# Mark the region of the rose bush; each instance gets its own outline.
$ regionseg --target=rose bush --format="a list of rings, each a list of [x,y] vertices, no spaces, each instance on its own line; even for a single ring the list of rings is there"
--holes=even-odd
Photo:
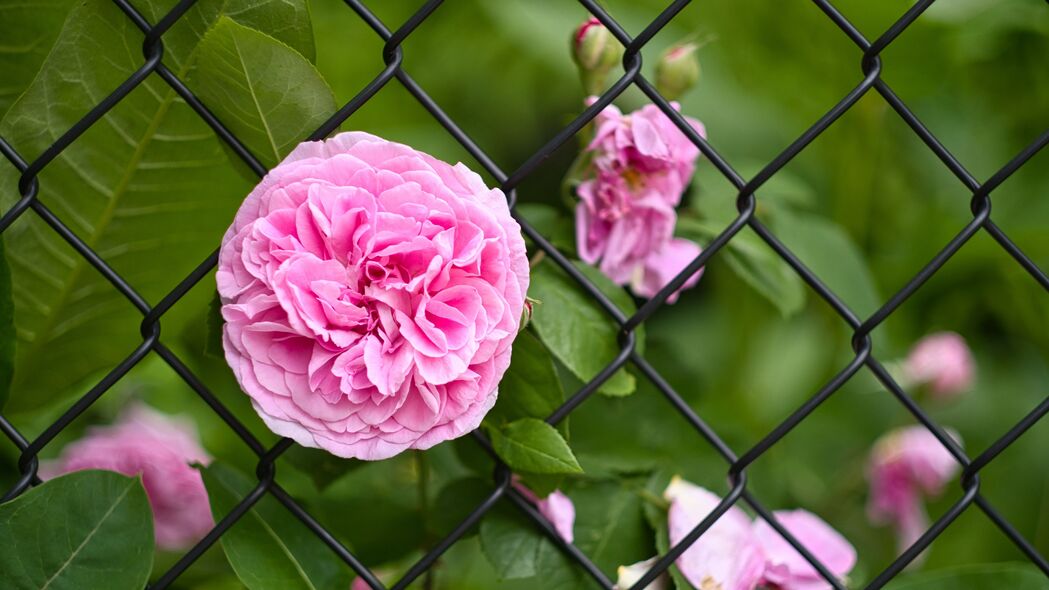
[[[322,142],[304,142],[264,178],[246,199],[222,242],[217,281],[223,305],[225,356],[259,415],[274,432],[343,457],[383,459],[410,448],[423,449],[476,428],[496,399],[497,384],[510,362],[511,343],[517,333],[529,279],[523,239],[501,191],[490,188],[463,164],[452,166],[409,147],[363,133],[344,133]]]

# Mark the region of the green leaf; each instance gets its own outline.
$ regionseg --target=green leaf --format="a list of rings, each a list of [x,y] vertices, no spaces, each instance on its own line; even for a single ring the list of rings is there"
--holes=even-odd
[[[323,490],[345,475],[358,468],[363,467],[366,463],[359,460],[341,458],[319,449],[308,448],[297,445],[287,451],[282,457],[288,461],[292,466],[310,478],[318,490]]]
[[[865,258],[850,237],[839,225],[819,216],[781,211],[774,219],[773,229],[778,237],[832,290],[855,312],[862,318],[871,314],[880,306],[881,300]]]
[[[785,318],[801,311],[805,301],[805,286],[799,275],[749,228],[744,228],[728,242],[727,246],[714,256],[723,259],[738,276],[773,304]],[[714,222],[683,216],[679,218],[677,229],[682,235],[706,244],[723,231],[725,227]]]
[[[433,522],[435,538],[442,538],[454,530],[459,525],[480,505],[493,493],[493,487],[491,482],[477,477],[466,477],[451,481],[441,489],[430,512]],[[467,532],[466,537],[477,533],[476,526]]]
[[[614,360],[621,350],[617,338],[619,332],[615,321],[569,277],[552,263],[543,263],[533,270],[529,295],[541,302],[534,307],[531,324],[547,348],[575,375],[584,382],[590,380]],[[619,292],[612,299],[626,315],[632,313],[635,307],[627,294],[617,287],[613,286],[597,271],[580,264],[579,268],[590,278],[598,281],[598,286],[612,293]],[[621,369],[599,388],[602,393],[612,395],[628,395],[634,391],[636,383],[632,375]]]
[[[480,538],[482,550],[500,579],[528,578],[537,575],[537,562],[539,547],[544,541],[542,534],[536,526],[530,523],[521,515],[503,508],[495,510],[484,518],[480,525]]]
[[[886,586],[887,590],[997,590],[1001,589],[1018,590],[1043,590],[1049,587],[1046,577],[1032,565],[1021,564],[994,563],[996,564],[973,564],[941,570],[903,575]]]
[[[222,301],[220,297],[216,291],[209,305],[207,317],[207,330],[206,339],[204,343],[204,354],[216,358],[224,358],[224,351],[223,338],[222,334],[224,321],[221,314]]]
[[[331,89],[308,60],[289,46],[270,36],[239,24],[228,17],[222,17],[201,43],[199,66],[194,76],[192,86],[199,96],[227,126],[230,130],[250,146],[260,146],[254,153],[267,168],[275,165],[337,109]]]
[[[308,0],[228,0],[224,13],[233,20],[249,28],[264,32],[291,47],[311,62],[315,62],[316,54]]]
[[[140,589],[146,584],[152,567],[154,548],[152,516],[147,497],[139,479],[105,471],[80,471],[51,480],[0,507],[0,570],[5,588],[38,588],[78,590],[86,588]]]
[[[565,255],[575,256],[576,247],[573,223],[570,217],[566,216],[558,209],[549,205],[538,203],[520,203],[515,208],[516,213],[521,216],[541,234]]]
[[[13,371],[15,351],[15,335],[11,281],[10,273],[4,251],[4,241],[0,236],[0,408],[3,408],[8,396]]]
[[[238,205],[250,188],[237,174],[211,130],[159,77],[150,76],[47,166],[40,174],[40,199],[83,240],[96,251],[150,302],[157,302],[217,246]],[[22,412],[42,406],[98,371],[117,364],[141,341],[134,307],[36,215],[24,215],[5,232],[13,283],[18,350],[9,411]],[[36,77],[0,122],[0,132],[27,160],[33,160],[143,64],[141,30],[108,0],[77,1]],[[193,69],[201,37],[219,19],[222,2],[199,2],[164,34],[164,63],[183,79]],[[7,210],[17,199],[18,172],[11,166],[0,166],[0,210]],[[173,326],[206,304],[204,290],[194,290],[164,317]],[[170,7],[170,1],[144,0],[135,5],[151,23],[160,20]]]
[[[513,469],[541,474],[578,473],[582,471],[568,445],[555,428],[544,422],[533,418],[524,418],[511,423],[500,429],[491,429],[492,444],[497,454]]]
[[[221,537],[221,544],[234,571],[249,590],[303,589],[308,590],[343,589],[349,586],[350,580],[349,572],[333,552],[301,522],[270,496],[266,495],[257,502],[253,508]],[[216,462],[202,470],[214,517],[218,521],[231,511],[254,487],[253,482],[232,468]]]
[[[499,423],[511,422],[520,418],[533,418],[544,419],[554,412],[564,402],[564,393],[549,352],[529,331],[521,331],[513,342],[511,364],[499,385],[499,397],[497,403],[487,417]]]
[[[0,37],[3,41],[0,51],[0,72],[4,73],[0,86],[0,116],[4,114],[18,96],[29,86],[51,48],[73,3],[72,0],[37,0],[33,1],[0,3]]]

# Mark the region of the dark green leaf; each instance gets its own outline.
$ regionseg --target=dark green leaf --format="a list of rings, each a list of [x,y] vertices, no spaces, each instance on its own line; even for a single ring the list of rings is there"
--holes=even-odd
[[[580,473],[581,469],[568,445],[555,428],[544,422],[533,418],[524,418],[497,429],[491,429],[492,444],[497,454],[513,469],[530,472],[550,474],[565,473]]]
[[[948,569],[918,573],[902,576],[888,585],[886,590],[1044,590],[1049,587],[1046,577],[1032,565],[998,563],[996,564],[972,564]]]
[[[78,590],[89,588],[111,588],[117,590],[137,590],[145,585],[152,567],[154,548],[152,516],[147,497],[139,479],[105,471],[81,471],[53,479],[0,507],[0,570],[5,588],[38,588]]]
[[[316,54],[309,8],[306,0],[228,0],[224,13],[236,22],[253,29],[264,32],[291,47],[311,62],[315,62]]]
[[[8,397],[13,372],[15,351],[15,332],[13,312],[12,290],[10,273],[4,251],[4,241],[0,236],[0,407],[2,409]]]
[[[480,537],[482,549],[489,562],[493,567],[500,579],[527,578],[536,575],[539,546],[544,542],[542,532],[518,513],[505,509],[496,509],[482,520],[480,527]]]
[[[337,109],[331,90],[312,64],[298,52],[274,38],[222,16],[200,44],[200,63],[192,85],[204,103],[240,138],[253,148],[256,156],[267,166],[275,165]]]
[[[615,321],[569,277],[552,263],[544,262],[533,270],[529,295],[540,301],[534,308],[532,324],[540,338],[552,353],[581,380],[588,381],[613,361],[621,350],[617,339],[619,331]],[[632,375],[621,368],[599,388],[602,393],[613,395],[627,395],[634,391],[636,383]],[[618,287],[613,288],[620,293],[613,300],[625,314],[632,313],[634,307],[628,296]],[[590,279],[597,278],[600,274],[592,269],[584,271]]]
[[[309,590],[344,589],[350,584],[349,571],[329,548],[301,522],[270,496],[266,495],[243,517],[222,536],[221,543],[231,565],[239,578],[250,590],[303,589]],[[247,477],[226,465],[214,463],[202,470],[215,520],[220,520],[251,492],[254,485]]]
[[[520,203],[515,208],[517,213],[521,216],[560,251],[566,255],[574,255],[576,248],[572,218],[564,214],[558,209],[549,205],[537,203]],[[536,255],[537,252],[529,252]]]
[[[467,477],[451,481],[441,489],[434,503],[431,513],[433,521],[433,528],[437,538],[441,538],[451,532],[458,526],[479,506],[493,493],[493,486],[491,482],[477,477]],[[475,526],[467,532],[466,536],[474,535],[477,531]]]
[[[529,331],[521,331],[513,343],[511,364],[499,385],[499,397],[496,405],[487,417],[499,423],[511,422],[517,419],[526,417],[544,419],[554,412],[564,402],[564,394],[549,352]]]
[[[367,464],[360,460],[340,458],[322,450],[304,447],[296,445],[286,452],[283,456],[291,465],[309,477],[319,490],[323,490],[343,476],[352,471]]]
[[[51,49],[65,19],[73,4],[72,0],[39,0],[35,1],[0,3],[0,37],[3,41],[3,46],[0,50],[0,71],[4,74],[0,83],[0,116],[2,116],[19,95],[28,87]]]

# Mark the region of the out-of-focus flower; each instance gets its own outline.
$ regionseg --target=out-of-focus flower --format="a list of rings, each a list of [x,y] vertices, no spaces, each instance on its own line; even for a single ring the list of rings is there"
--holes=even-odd
[[[112,471],[129,476],[140,475],[153,512],[156,543],[162,549],[173,550],[185,548],[201,538],[214,526],[207,493],[200,473],[192,464],[208,465],[211,458],[199,444],[195,427],[189,420],[159,413],[145,405],[138,403],[126,409],[116,422],[110,426],[93,428],[82,438],[65,447],[57,460],[43,464],[40,469],[41,477],[46,480],[66,473],[92,469]]]
[[[626,116],[614,106],[607,107],[597,116],[595,137],[586,150],[592,161],[576,191],[580,199],[576,213],[577,249],[584,262],[598,265],[601,271],[617,284],[626,285],[635,282],[644,292],[654,292],[653,286],[666,275],[665,269],[677,262],[685,250],[678,240],[671,245],[676,218],[675,208],[690,180],[699,154],[698,148],[655,105],[648,105]],[[687,119],[700,135],[706,134],[702,124],[693,119]]]
[[[773,516],[798,542],[836,577],[841,580],[851,571],[856,562],[856,551],[846,539],[816,515],[804,510],[774,511]],[[796,549],[763,519],[757,519],[754,526],[754,534],[764,553],[765,559],[764,583],[780,590],[824,590],[833,588]]]
[[[617,581],[615,587],[616,590],[627,590],[632,588],[644,575],[650,571],[657,561],[657,556],[640,562],[625,566],[620,566],[617,570]],[[643,589],[646,590],[666,590],[668,587],[668,575],[664,572],[657,577]]]
[[[672,46],[664,52],[656,66],[656,87],[665,98],[673,100],[679,98],[699,80],[700,74],[700,66],[697,55],[698,45],[693,42],[685,42]]]
[[[733,506],[724,513],[679,557],[676,563],[683,576],[695,587],[706,590],[753,590],[761,580],[765,567],[762,550],[753,533],[751,521],[741,509]],[[669,541],[673,547],[685,537],[717,507],[722,500],[708,490],[675,477],[663,494],[670,504],[668,515]]]
[[[372,460],[387,458],[408,449],[425,449],[475,429],[496,400],[498,383],[510,363],[512,343],[518,331],[529,281],[529,266],[519,225],[512,219],[504,195],[462,164],[453,166],[407,146],[355,131],[322,141],[302,143],[253,190],[242,205],[223,240],[216,278],[222,301],[226,360],[268,428],[305,446],[322,448],[338,456]]]
[[[591,17],[578,26],[573,34],[571,42],[572,56],[579,70],[586,93],[598,93],[602,90],[609,71],[619,63],[623,56],[625,48],[598,19]]]
[[[681,238],[672,238],[659,250],[651,254],[636,271],[630,286],[634,293],[642,297],[651,298],[677,275],[687,267],[702,251],[700,247],[692,241]],[[675,303],[681,291],[692,287],[699,281],[704,269],[700,268],[697,272],[687,279],[684,284],[667,298],[667,303]]]
[[[912,383],[926,385],[932,394],[940,398],[950,398],[966,391],[972,386],[975,370],[975,364],[970,350],[962,336],[953,332],[937,332],[922,338],[911,350],[904,364],[906,375]]]
[[[350,590],[372,590],[370,586],[361,578],[357,576],[352,583]]]
[[[891,523],[897,528],[901,550],[911,546],[930,526],[924,507],[924,497],[929,496],[939,496],[945,484],[953,478],[959,469],[959,464],[939,440],[923,426],[918,425],[895,430],[885,435],[874,444],[869,461],[868,470],[870,489],[867,509],[869,518],[876,523]],[[951,437],[960,442],[957,434],[949,431]]]
[[[535,504],[541,515],[551,522],[558,533],[566,542],[570,543],[574,542],[574,533],[575,509],[571,500],[561,490],[555,490],[545,497],[539,497],[515,477],[513,484],[519,492]]]

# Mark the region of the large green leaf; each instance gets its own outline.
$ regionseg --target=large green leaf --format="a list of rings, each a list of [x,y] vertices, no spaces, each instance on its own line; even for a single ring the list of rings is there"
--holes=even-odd
[[[332,92],[315,68],[307,59],[287,45],[270,36],[239,24],[223,16],[201,43],[199,68],[194,77],[194,88],[200,97],[239,138],[253,146],[265,146],[255,153],[266,166],[273,166],[333,113],[336,107]]]
[[[543,263],[533,270],[529,295],[540,302],[534,306],[532,323],[537,333],[548,348],[572,373],[584,382],[590,380],[615,359],[621,350],[617,339],[619,331],[615,321],[569,277],[551,263]],[[599,388],[602,393],[613,395],[627,395],[634,391],[636,383],[632,375],[621,369]],[[612,287],[620,294],[612,299],[626,315],[632,313],[634,306],[628,295],[617,287]],[[600,282],[599,287],[606,281],[596,270],[582,270],[590,278]],[[580,265],[581,270],[587,267]]]
[[[529,331],[521,331],[513,343],[511,364],[499,385],[499,396],[497,404],[486,418],[498,422],[511,422],[517,419],[526,417],[544,419],[556,410],[564,401],[564,393],[549,352]]]
[[[537,527],[526,520],[523,516],[504,507],[495,510],[483,519],[480,526],[480,538],[482,550],[500,579],[528,578],[536,575],[539,546],[543,543],[542,535]]]
[[[137,590],[145,585],[152,567],[154,541],[151,510],[141,480],[106,471],[81,471],[53,479],[0,507],[0,570],[5,588],[30,589],[79,590],[89,588],[110,588],[116,590]]]
[[[491,429],[492,444],[497,454],[513,469],[528,472],[545,474],[578,473],[582,471],[568,445],[556,429],[543,421],[532,418],[522,418],[503,427]]]
[[[38,0],[32,1],[0,3],[0,57],[0,71],[4,74],[0,80],[0,117],[33,80],[59,32],[72,4],[72,0]]]
[[[886,586],[887,590],[1042,590],[1049,588],[1049,582],[1045,575],[1029,564],[995,563],[997,564],[972,564],[948,569],[918,573],[902,576]]]
[[[2,408],[7,399],[12,376],[15,351],[15,335],[10,274],[4,250],[4,241],[0,236],[0,408]]]
[[[227,224],[249,186],[239,178],[210,129],[157,77],[149,77],[40,173],[40,199],[152,303],[158,300],[216,247]],[[19,347],[10,409],[17,411],[38,407],[99,370],[117,363],[140,341],[134,308],[40,219],[28,213],[6,231],[13,282]],[[88,0],[75,5],[36,77],[0,123],[0,134],[31,161],[143,64],[141,31],[110,1]],[[201,38],[218,20],[224,4],[204,1],[191,8],[164,36],[164,63],[183,78],[192,70]],[[0,208],[6,209],[18,198],[16,170],[0,165]],[[146,0],[135,4],[148,20],[158,21],[174,3],[170,0]],[[176,315],[204,301],[193,293],[172,312]]]
[[[310,61],[315,61],[316,53],[308,0],[227,0],[224,13],[238,23],[258,31],[262,31],[288,45]]]
[[[329,548],[301,522],[268,494],[222,536],[221,543],[231,565],[242,582],[251,590],[281,590],[302,589],[306,590],[345,589],[350,583],[349,571]],[[202,470],[215,520],[220,520],[234,508],[239,501],[250,493],[254,485],[248,478],[226,465],[214,463]]]

